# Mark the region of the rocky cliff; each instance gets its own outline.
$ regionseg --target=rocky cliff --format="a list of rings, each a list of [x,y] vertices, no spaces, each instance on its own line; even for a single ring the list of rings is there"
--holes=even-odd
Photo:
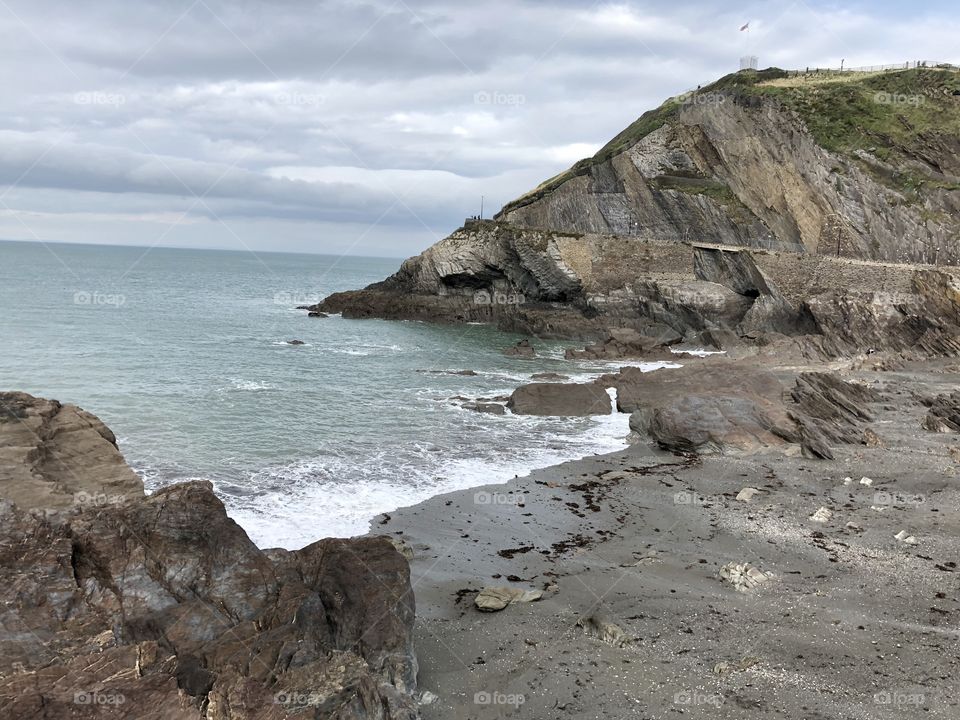
[[[737,73],[702,89],[671,100],[634,123],[598,153],[505,207],[497,217],[519,226],[762,247],[887,261],[958,264],[960,247],[960,73],[947,69],[919,69],[900,72],[790,75],[776,70]]]
[[[106,426],[87,412],[20,393],[0,393],[0,608],[0,718],[130,718],[164,720],[253,720],[289,718],[349,720],[415,720],[419,715],[414,697],[417,671],[412,638],[414,603],[407,562],[386,537],[320,541],[295,552],[258,549],[229,517],[208,482],[175,485],[146,497],[137,477],[123,461]]]
[[[744,340],[765,346],[783,336],[803,338],[803,353],[828,356],[883,349],[954,355],[960,334],[957,295],[960,254],[960,74],[951,69],[921,69],[893,73],[797,76],[777,71],[739,73],[646,114],[598,153],[502,209],[496,221],[473,221],[402,266],[395,275],[364,290],[332,295],[311,310],[360,317],[494,323],[505,329],[554,338],[604,338],[620,327],[637,331],[645,337],[671,337],[721,347]]]

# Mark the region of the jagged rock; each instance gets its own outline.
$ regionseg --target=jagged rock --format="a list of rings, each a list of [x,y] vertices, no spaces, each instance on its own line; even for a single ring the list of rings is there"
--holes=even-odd
[[[753,497],[761,493],[761,491],[755,488],[748,487],[742,489],[738,494],[735,499],[742,502],[748,502],[752,501]]]
[[[723,566],[719,572],[720,579],[730,584],[739,592],[747,592],[767,582],[771,576],[748,563],[739,563],[731,562]]]
[[[526,603],[538,601],[542,598],[542,590],[525,590],[517,588],[503,587],[489,587],[482,590],[475,598],[475,605],[481,612],[494,612],[499,611],[514,603]]]
[[[911,535],[905,530],[902,530],[895,535],[895,539],[905,544],[912,545],[916,545],[920,543],[915,536]]]
[[[287,343],[288,345],[299,346],[307,344],[303,341],[298,339],[293,339],[295,340],[288,340]]]
[[[923,131],[911,126],[898,139],[884,133],[884,160],[860,148],[826,150],[816,139],[823,117],[804,123],[804,116],[817,102],[788,106],[795,95],[758,92],[750,78],[738,75],[732,88],[725,79],[714,91],[725,102],[710,107],[672,102],[647,114],[599,152],[508,205],[492,221],[472,222],[405,263],[394,276],[360,291],[333,294],[311,309],[358,317],[493,323],[504,329],[539,337],[584,339],[596,343],[579,355],[589,359],[618,359],[635,350],[608,335],[609,327],[633,329],[646,336],[645,324],[656,323],[681,336],[713,338],[709,344],[741,354],[791,355],[818,360],[882,351],[919,356],[960,356],[960,246],[954,240],[960,227],[956,189],[943,187],[946,169],[960,165],[960,145],[930,125]],[[947,89],[954,76],[920,69],[929,86]],[[925,96],[950,117],[956,109],[952,94]],[[909,191],[916,198],[905,203],[903,177],[923,176]],[[900,126],[895,106],[870,106]],[[827,451],[812,431],[807,453]],[[838,84],[817,84],[816,93],[839,92]],[[872,87],[882,78],[850,78],[852,82]]]
[[[930,409],[922,422],[922,427],[933,432],[943,433],[954,432],[960,432],[960,392],[949,393],[926,399],[924,404]]]
[[[569,380],[568,376],[551,372],[547,372],[545,373],[537,373],[530,376],[532,380],[544,382],[550,381],[551,382],[560,382]]]
[[[526,358],[535,358],[536,354],[535,350],[530,343],[529,340],[522,340],[515,343],[517,344],[503,350],[503,354],[507,356]]]
[[[488,414],[503,415],[506,413],[506,409],[504,405],[497,403],[475,402],[477,403],[465,403],[462,408],[478,412]]]
[[[321,318],[328,318],[329,316],[328,314],[321,311],[315,309],[311,309],[308,313],[308,317]]]
[[[590,345],[581,350],[568,349],[565,353],[565,359],[603,360],[608,361],[626,358],[641,357],[647,359],[671,359],[674,355],[665,347],[682,342],[683,338],[678,332],[665,325],[653,324],[645,327],[643,333],[631,328],[617,328],[610,330],[608,340]]]
[[[577,626],[584,629],[590,636],[615,647],[622,647],[633,641],[622,628],[601,613],[596,613],[586,618],[581,618],[576,622]]]
[[[75,470],[102,471],[108,486],[96,487],[92,476],[79,481],[95,495],[126,487],[128,494],[93,511],[40,508],[39,501],[50,497],[54,508],[62,504],[58,493],[32,493],[32,512],[0,499],[0,599],[4,627],[31,629],[0,634],[0,656],[20,672],[0,674],[0,716],[24,720],[58,718],[155,718],[159,720],[278,720],[290,716],[327,717],[343,720],[416,720],[416,665],[412,636],[414,604],[407,563],[386,537],[320,541],[298,551],[260,551],[228,515],[208,482],[191,482],[162,489],[148,497],[131,490],[130,475],[107,430],[96,418],[78,409],[26,396],[6,394],[0,433],[16,441],[0,458],[1,496],[20,478],[50,483],[52,475],[24,449],[23,427],[39,430],[39,447],[65,450]],[[36,478],[15,472],[24,463]]]
[[[611,399],[604,387],[594,384],[535,383],[522,386],[513,392],[507,406],[516,415],[563,416],[609,415],[613,410]]]
[[[142,481],[127,465],[118,449],[115,436],[98,418],[80,408],[18,392],[2,392],[0,396],[0,496],[24,508],[94,508],[144,496]]]
[[[814,457],[832,459],[831,444],[866,444],[864,425],[873,420],[868,408],[869,404],[883,401],[882,394],[864,386],[846,382],[835,375],[827,373],[803,373],[797,380],[791,395],[796,407],[790,411],[790,417],[797,424],[805,454]]]
[[[827,523],[832,519],[833,515],[832,511],[825,507],[821,507],[809,517],[809,521],[820,523]]]

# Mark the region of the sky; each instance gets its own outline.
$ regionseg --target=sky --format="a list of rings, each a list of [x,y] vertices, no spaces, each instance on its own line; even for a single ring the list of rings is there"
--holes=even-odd
[[[672,96],[736,70],[742,54],[758,55],[761,67],[858,66],[922,59],[960,63],[960,17],[954,2],[830,2],[774,0],[736,2],[620,2],[501,0],[467,3],[462,0],[84,0],[0,0],[0,238],[36,241],[285,251],[401,257],[419,253],[480,211],[481,196],[488,214],[594,151],[644,112]]]

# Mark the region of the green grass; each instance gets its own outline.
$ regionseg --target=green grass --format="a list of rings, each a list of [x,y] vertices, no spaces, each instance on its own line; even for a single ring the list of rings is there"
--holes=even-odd
[[[776,99],[797,113],[820,145],[833,152],[849,154],[857,150],[867,150],[888,161],[895,152],[909,152],[917,147],[921,134],[930,133],[960,135],[960,73],[950,70],[914,69],[867,75],[858,81],[855,74],[838,76],[836,82],[755,85],[751,92]]]

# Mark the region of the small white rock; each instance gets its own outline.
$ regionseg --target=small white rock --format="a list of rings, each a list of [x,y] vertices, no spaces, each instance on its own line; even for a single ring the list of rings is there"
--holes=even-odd
[[[908,534],[906,530],[902,530],[894,536],[897,540],[906,543],[904,544],[915,545],[919,542],[916,537]]]
[[[419,701],[419,705],[429,705],[435,702],[439,699],[437,695],[429,691],[423,691],[420,696]]]
[[[750,487],[746,487],[741,490],[736,497],[736,501],[746,502],[750,502],[754,496],[760,493],[760,490]]]
[[[833,516],[833,512],[825,507],[821,507],[812,515],[808,519],[814,522],[823,523],[829,522]]]
[[[845,477],[843,483],[846,486],[852,485],[853,481],[852,477]]]
[[[870,478],[865,476],[861,478],[860,483],[861,485],[870,486],[873,484],[873,480]]]

